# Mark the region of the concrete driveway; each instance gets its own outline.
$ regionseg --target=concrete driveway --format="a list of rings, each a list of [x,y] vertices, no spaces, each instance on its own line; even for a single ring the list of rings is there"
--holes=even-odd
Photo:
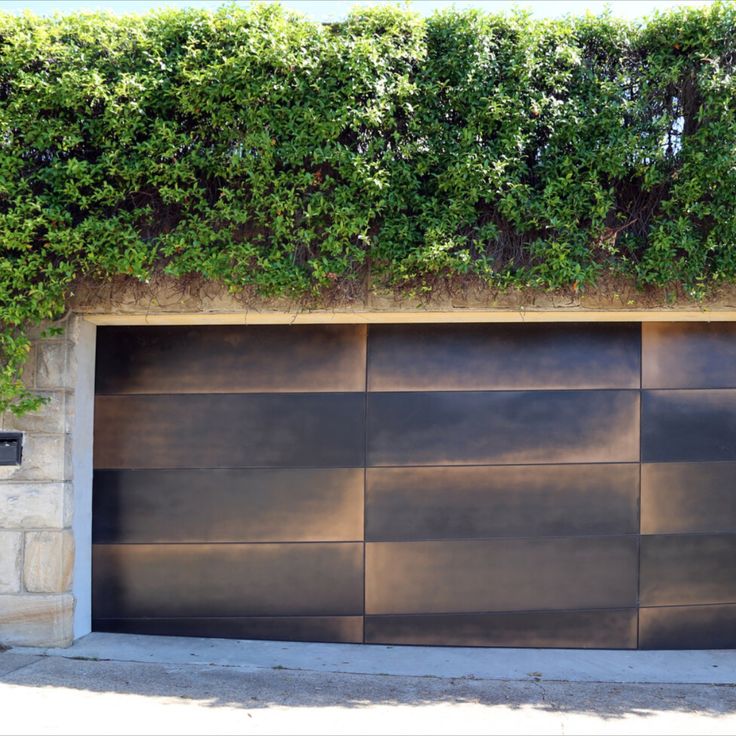
[[[0,733],[159,734],[590,734],[734,734],[736,727],[736,659],[735,652],[586,652],[515,650],[437,649],[249,642],[121,636],[93,634],[66,651],[11,650],[0,655]]]

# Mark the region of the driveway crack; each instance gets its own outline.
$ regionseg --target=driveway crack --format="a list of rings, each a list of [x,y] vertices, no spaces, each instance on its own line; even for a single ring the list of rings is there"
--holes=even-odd
[[[0,682],[4,681],[4,679],[10,675],[14,674],[24,669],[32,666],[36,664],[44,658],[40,654],[37,658],[30,662],[24,663],[13,669],[5,672],[0,676]]]

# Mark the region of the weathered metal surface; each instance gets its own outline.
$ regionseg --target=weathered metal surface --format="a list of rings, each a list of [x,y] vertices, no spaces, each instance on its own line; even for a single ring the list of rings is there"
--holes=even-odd
[[[283,617],[229,617],[195,618],[93,619],[93,628],[97,631],[154,635],[208,637],[234,639],[254,639],[317,642],[363,643],[363,616],[287,616]]]
[[[284,543],[280,544],[155,544],[93,545],[93,618],[296,616],[350,616],[363,614],[363,545],[354,543]]]
[[[422,542],[379,542],[366,544],[366,614],[498,612],[560,609],[617,608],[635,606],[637,597],[637,538],[633,536],[620,536],[501,539],[470,541],[463,540]]]
[[[635,462],[639,460],[639,394],[635,391],[600,390],[592,391],[454,392],[368,393],[367,456],[369,466],[524,464],[608,462]]]
[[[376,325],[369,328],[368,386],[371,391],[415,391],[632,388],[638,389],[640,378],[640,326],[633,324],[607,325],[603,324],[551,325],[450,325]]]
[[[95,409],[94,464],[99,469],[286,467],[362,467],[364,460],[364,395],[359,393],[323,393],[319,394],[211,394],[136,396],[97,396]]]
[[[584,325],[423,325],[115,328],[100,331],[95,436],[93,611],[95,629],[121,632],[319,641],[490,646],[645,648],[735,647],[736,643],[736,330],[733,325],[645,325]]]
[[[524,536],[549,536],[639,533],[639,464],[581,464],[574,465],[497,466],[477,467],[368,468],[366,482],[366,541],[458,539]]]
[[[97,543],[240,542],[363,541],[363,468],[252,469],[129,470],[97,470],[94,476],[93,541]]]
[[[642,535],[641,540],[640,583],[640,601],[642,606],[684,605],[697,604],[736,603],[736,534],[683,534],[677,535]]]
[[[650,390],[642,392],[642,461],[647,462],[679,462],[736,461],[736,390],[711,390]]]
[[[110,327],[99,330],[96,375],[97,393],[104,394],[208,393],[362,391],[365,386],[366,325],[314,325],[292,328],[281,326],[209,326],[194,327],[150,327],[124,328]]]
[[[637,609],[631,608],[613,610],[565,611],[459,614],[366,616],[365,625],[366,643],[490,647],[581,648],[632,649],[637,647]]]
[[[688,533],[693,532],[736,532],[736,463],[728,462],[711,463],[671,463],[643,464],[641,470],[641,530],[643,534]]]
[[[736,388],[736,322],[712,323],[694,323],[674,322],[642,325],[642,373],[643,387],[648,389],[687,388],[697,389],[716,388]]]
[[[639,646],[643,649],[662,649],[666,650],[691,649],[727,649],[736,648],[736,605],[697,605],[695,606],[672,606],[656,608],[641,607],[639,614]]]

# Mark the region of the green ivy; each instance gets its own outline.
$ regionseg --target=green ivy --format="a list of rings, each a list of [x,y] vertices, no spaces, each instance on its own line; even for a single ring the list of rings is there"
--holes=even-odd
[[[697,297],[716,284],[736,280],[736,4],[674,10],[635,25],[606,16],[540,22],[520,13],[505,16],[449,10],[426,19],[393,7],[356,10],[345,22],[322,26],[273,6],[156,12],[147,16],[73,15],[50,19],[0,14],[0,408],[22,413],[39,406],[20,378],[29,346],[27,327],[62,315],[71,286],[80,277],[103,280],[122,274],[145,281],[159,272],[174,277],[194,275],[224,283],[233,293],[248,288],[264,295],[324,295],[340,283],[430,290],[440,281],[471,276],[493,287],[583,288],[608,273],[632,278],[641,286],[679,285]]]

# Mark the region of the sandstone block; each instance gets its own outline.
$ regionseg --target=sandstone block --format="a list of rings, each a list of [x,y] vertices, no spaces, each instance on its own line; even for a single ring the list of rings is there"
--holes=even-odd
[[[5,415],[3,425],[5,430],[46,433],[62,433],[66,432],[65,395],[64,391],[35,391],[36,395],[44,397],[49,400],[38,410],[18,417],[9,412]]]
[[[68,646],[72,643],[74,599],[70,593],[59,595],[0,595],[0,643],[15,646]]]
[[[71,484],[55,483],[0,483],[0,528],[12,529],[61,528],[70,525],[65,523],[65,486]]]
[[[23,450],[23,463],[19,466],[12,466],[0,467],[0,483],[4,480],[33,480],[62,481],[68,479],[67,475],[71,467],[67,457],[69,450],[67,446],[67,439],[66,435],[41,434],[29,431],[24,437]]]
[[[67,363],[67,349],[68,345],[66,341],[43,341],[37,342],[36,383],[36,388],[64,388],[68,386]]]
[[[35,388],[37,348],[35,344],[33,344],[28,354],[23,368],[23,372],[21,378],[25,386],[29,388]]]
[[[70,590],[71,586],[74,557],[74,540],[70,531],[55,531],[29,532],[25,535],[24,580],[25,589],[29,592],[44,593],[61,593]]]
[[[0,594],[17,593],[20,589],[20,573],[22,542],[22,533],[18,532],[4,531],[0,531]]]

